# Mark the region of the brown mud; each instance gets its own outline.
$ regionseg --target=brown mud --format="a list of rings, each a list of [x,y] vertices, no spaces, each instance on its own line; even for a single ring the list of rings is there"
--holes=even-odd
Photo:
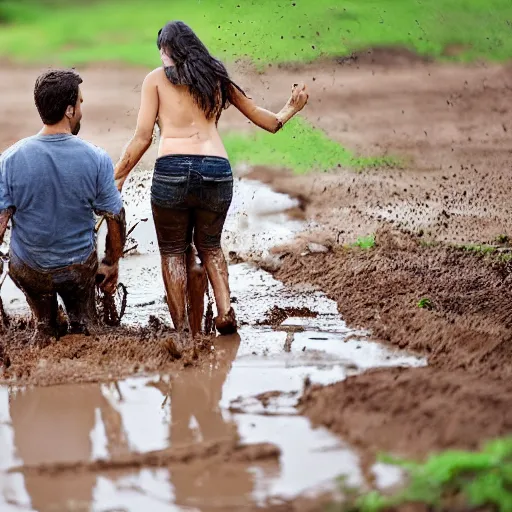
[[[248,174],[299,200],[293,213],[312,222],[292,246],[278,249],[279,269],[274,258],[269,266],[284,283],[313,285],[337,301],[340,313],[353,326],[371,329],[374,336],[395,347],[410,348],[429,358],[430,368],[375,370],[326,387],[308,386],[298,408],[316,424],[327,426],[370,457],[381,450],[422,457],[430,450],[455,447],[473,448],[486,438],[511,432],[509,406],[512,393],[509,376],[512,370],[510,269],[503,257],[453,248],[453,244],[493,242],[510,233],[512,182],[512,156],[510,106],[512,99],[512,66],[480,64],[468,66],[435,63],[400,52],[372,51],[348,58],[299,66],[274,66],[262,75],[251,69],[235,69],[235,78],[255,100],[272,109],[280,109],[292,83],[304,80],[310,88],[310,102],[302,114],[334,139],[360,155],[397,157],[401,166],[357,172],[340,168],[320,175],[300,175],[257,168]],[[143,341],[128,334],[95,338],[66,337],[57,345],[38,351],[11,346],[2,357],[10,361],[9,375],[20,383],[48,384],[69,381],[102,380],[142,372],[159,372],[183,366],[184,362],[170,362],[157,341]],[[92,66],[84,71],[84,121],[81,136],[106,148],[115,160],[134,131],[141,82],[147,70]],[[37,114],[29,100],[38,70],[11,66],[0,68],[0,149],[39,130]],[[222,130],[251,130],[248,121],[230,108],[219,122]],[[346,247],[359,237],[377,232],[376,247],[367,251]],[[140,165],[149,169],[156,155],[153,146]],[[310,242],[324,245],[326,252],[307,251]],[[206,365],[210,356],[207,350],[198,360]],[[417,307],[422,298],[432,307]],[[264,404],[274,395],[262,395]]]
[[[381,370],[355,376],[325,388],[314,388],[303,397],[298,410],[372,454],[384,450],[422,457],[431,450],[455,447],[474,448],[484,439],[512,431],[508,406],[512,390],[508,381],[512,370],[512,335],[509,249],[510,213],[512,148],[509,132],[509,106],[512,95],[512,68],[508,66],[475,65],[470,67],[424,63],[396,64],[356,62],[331,68],[330,79],[318,69],[316,88],[322,84],[324,96],[305,114],[332,137],[365,154],[396,155],[402,160],[401,168],[371,170],[360,173],[342,171],[304,177],[257,167],[249,176],[264,181],[276,189],[300,199],[313,226],[298,237],[295,244],[275,249],[281,265],[274,275],[287,284],[312,284],[337,302],[340,312],[349,325],[370,328],[376,338],[427,356],[430,369]],[[376,247],[367,251],[349,247],[358,237],[376,233]],[[306,249],[311,241],[325,245],[327,252],[313,254]],[[497,249],[490,255],[472,245],[490,243]],[[268,268],[275,270],[275,260]]]
[[[265,313],[265,318],[257,323],[260,325],[268,325],[276,327],[282,324],[286,319],[291,317],[312,318],[316,318],[319,314],[306,307],[285,307],[283,308],[277,305],[275,305]]]
[[[129,328],[105,329],[103,333],[89,336],[79,335],[68,335],[53,343],[41,348],[31,343],[33,334],[31,329],[22,325],[11,329],[2,335],[0,346],[0,384],[5,384],[47,386],[65,383],[106,382],[132,375],[145,375],[179,369],[191,365],[201,365],[215,357],[211,351],[212,337],[203,337],[198,339],[193,349],[186,351],[179,360],[167,348],[176,335],[174,331],[155,320],[144,328]]]
[[[197,444],[142,453],[126,453],[113,458],[91,461],[61,462],[49,464],[27,465],[10,468],[9,473],[22,473],[26,475],[47,475],[58,476],[63,473],[90,472],[101,472],[138,469],[144,467],[157,468],[183,464],[206,463],[214,465],[229,463],[247,463],[266,460],[277,460],[279,456],[279,450],[276,446],[266,443],[244,445],[234,438],[225,440]]]

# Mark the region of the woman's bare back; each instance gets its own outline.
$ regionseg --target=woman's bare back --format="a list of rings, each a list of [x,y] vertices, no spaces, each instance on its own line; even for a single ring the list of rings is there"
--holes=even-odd
[[[120,190],[131,171],[151,144],[155,123],[158,123],[160,130],[159,156],[182,154],[228,157],[217,129],[217,115],[209,120],[201,108],[196,104],[187,86],[177,86],[172,84],[166,76],[164,68],[160,67],[148,74],[142,84],[141,103],[135,133],[124,150],[115,170],[115,177],[117,185]],[[294,84],[290,98],[280,112],[276,114],[259,106],[236,87],[230,88],[229,101],[246,117],[256,125],[272,133],[279,131],[285,123],[304,107],[309,97],[305,86]]]
[[[174,154],[188,154],[227,157],[227,154],[217,129],[216,118],[208,120],[203,112],[193,99],[186,86],[177,86],[170,83],[162,67],[153,72],[158,95],[158,116],[157,121],[160,131],[159,156]]]

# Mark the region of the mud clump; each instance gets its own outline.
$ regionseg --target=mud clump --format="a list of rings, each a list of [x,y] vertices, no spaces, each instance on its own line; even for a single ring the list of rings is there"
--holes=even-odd
[[[371,328],[375,337],[402,348],[406,348],[426,355],[430,365],[448,370],[463,369],[479,375],[507,378],[512,374],[512,351],[508,350],[508,341],[512,335],[512,319],[510,312],[512,297],[510,265],[498,257],[458,249],[447,245],[423,246],[415,237],[402,233],[396,236],[389,232],[376,237],[376,246],[373,250],[341,249],[325,254],[302,256],[293,253],[285,256],[276,277],[289,284],[309,283],[325,291],[329,297],[337,301],[339,310],[347,322],[358,327]],[[417,305],[425,296],[436,307],[431,311]]]
[[[273,327],[277,327],[283,323],[286,319],[291,317],[310,318],[316,318],[319,314],[306,307],[288,307],[282,308],[276,305],[266,312],[264,319],[259,321],[256,325],[268,325]]]
[[[299,411],[309,417],[314,424],[326,426],[357,447],[376,453],[382,450],[409,455],[424,456],[432,450],[451,448],[475,449],[483,439],[508,434],[512,428],[512,413],[509,406],[512,395],[512,386],[507,383],[481,379],[465,372],[449,372],[432,368],[412,369],[373,370],[327,387],[314,386],[307,391],[299,401]]]
[[[453,447],[474,448],[482,439],[511,432],[512,420],[508,405],[512,397],[512,389],[509,384],[512,368],[512,322],[510,312],[512,297],[510,265],[497,255],[461,250],[448,245],[424,246],[415,236],[389,231],[377,234],[375,248],[368,250],[339,248],[330,253],[304,256],[287,254],[276,277],[288,284],[309,283],[323,290],[331,298],[337,301],[340,312],[349,324],[371,329],[376,338],[426,356],[430,367],[417,369],[380,370],[353,377],[329,387],[306,389],[299,410],[318,424],[325,425],[351,442],[372,451],[386,450],[422,456],[431,450]],[[436,306],[431,310],[417,306],[426,296]]]
[[[46,386],[67,383],[102,382],[118,379],[132,375],[143,375],[173,370],[209,361],[212,356],[211,346],[214,342],[213,338],[205,337],[199,338],[191,348],[179,360],[173,359],[165,346],[175,334],[172,329],[160,323],[154,323],[142,328],[128,328],[122,327],[105,329],[94,335],[68,335],[42,348],[37,347],[30,343],[33,332],[30,328],[13,328],[3,335],[0,346],[3,351],[3,366],[0,364],[0,384],[33,385]]]

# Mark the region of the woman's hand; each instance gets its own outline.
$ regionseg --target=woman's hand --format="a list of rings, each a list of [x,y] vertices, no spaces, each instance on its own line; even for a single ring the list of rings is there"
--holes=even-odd
[[[305,84],[300,85],[296,84],[292,88],[292,92],[291,96],[283,108],[277,114],[258,106],[255,102],[240,91],[236,87],[232,87],[230,100],[233,105],[252,122],[258,126],[272,133],[276,133],[296,114],[303,109],[307,102],[309,97]]]
[[[292,109],[295,114],[302,110],[308,101],[309,95],[305,84],[294,84],[292,87],[292,93],[290,98],[286,104]]]
[[[126,181],[126,177],[122,178],[120,178],[115,180],[115,184],[119,192],[121,192],[125,181]]]

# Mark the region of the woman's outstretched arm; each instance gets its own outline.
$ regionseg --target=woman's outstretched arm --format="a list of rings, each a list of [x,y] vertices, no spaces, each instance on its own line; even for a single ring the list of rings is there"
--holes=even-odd
[[[115,178],[118,189],[121,190],[123,185],[129,174],[151,145],[154,126],[157,118],[159,102],[155,76],[155,71],[147,75],[142,85],[141,96],[141,103],[135,133],[125,148],[120,159],[115,167]]]
[[[246,96],[234,86],[232,87],[230,100],[233,105],[252,122],[259,127],[273,133],[278,131],[296,114],[303,109],[307,102],[309,97],[306,86],[302,84],[292,86],[292,93],[290,98],[283,108],[277,114],[258,106],[254,101]]]

